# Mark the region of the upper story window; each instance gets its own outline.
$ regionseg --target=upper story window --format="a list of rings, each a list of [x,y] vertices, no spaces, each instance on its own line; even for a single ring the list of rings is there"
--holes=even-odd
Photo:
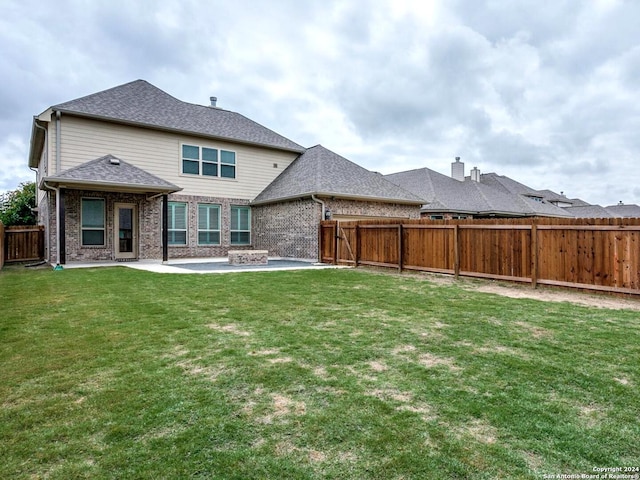
[[[198,146],[193,145],[183,144],[181,153],[182,159],[181,172],[184,174],[199,175],[212,177],[229,178],[236,178],[236,153],[232,151]]]

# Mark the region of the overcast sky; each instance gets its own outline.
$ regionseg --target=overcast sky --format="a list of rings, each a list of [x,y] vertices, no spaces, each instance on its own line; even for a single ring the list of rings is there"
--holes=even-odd
[[[538,1],[424,0],[335,1],[325,0],[55,0],[0,0],[0,167],[0,192],[16,188],[20,182],[36,179],[27,166],[32,117],[53,105],[142,78],[181,100],[206,105],[210,96],[217,96],[219,107],[239,112],[306,147],[320,144],[371,170],[386,174],[425,166],[448,175],[454,156],[461,156],[467,168],[506,175],[537,189],[550,189],[597,204],[640,203],[640,2],[635,0]]]

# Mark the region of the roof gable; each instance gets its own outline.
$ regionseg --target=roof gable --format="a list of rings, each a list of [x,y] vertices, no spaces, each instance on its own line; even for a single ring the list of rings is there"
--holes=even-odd
[[[424,203],[423,199],[388,181],[382,175],[370,171],[319,145],[308,149],[290,165],[268,186],[256,198],[253,203],[260,204],[313,195],[335,196],[344,198],[365,199],[377,201],[414,204],[418,205]]]
[[[240,114],[219,108],[197,105],[181,101],[143,80],[138,80],[106,90],[53,106],[52,109],[60,112],[153,128],[182,132],[297,152],[305,151],[303,147]]]

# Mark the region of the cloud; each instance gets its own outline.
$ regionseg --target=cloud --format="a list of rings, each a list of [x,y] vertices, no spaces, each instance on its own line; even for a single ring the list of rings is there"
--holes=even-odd
[[[35,173],[24,166],[23,160],[27,155],[28,147],[23,137],[16,135],[10,135],[4,142],[0,143],[0,193],[7,191],[14,190],[20,183],[28,181],[35,181]]]
[[[622,194],[626,203],[640,203],[640,193],[630,180],[637,171],[640,123],[639,85],[640,65],[640,32],[637,28],[640,3],[611,0],[567,0],[541,5],[536,1],[501,2],[468,0],[441,1],[377,0],[364,7],[362,2],[306,0],[213,2],[155,0],[98,2],[21,0],[4,5],[0,25],[0,68],[6,73],[0,93],[0,189],[13,188],[33,175],[26,166],[32,116],[53,105],[143,77],[181,100],[203,104],[214,94],[220,107],[237,111],[308,147],[319,143],[364,166],[384,173],[427,166],[447,174],[455,155],[485,171],[494,171],[539,188],[559,188],[592,202],[615,203]]]

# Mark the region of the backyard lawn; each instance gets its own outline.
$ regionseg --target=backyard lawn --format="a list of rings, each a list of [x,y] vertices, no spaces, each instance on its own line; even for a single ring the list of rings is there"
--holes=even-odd
[[[303,479],[543,478],[547,475],[596,475],[599,468],[640,468],[640,311],[611,310],[524,299],[513,299],[430,282],[428,277],[390,275],[361,270],[317,270],[206,275],[155,274],[121,267],[55,271],[5,267],[0,277],[0,479],[146,478]]]

